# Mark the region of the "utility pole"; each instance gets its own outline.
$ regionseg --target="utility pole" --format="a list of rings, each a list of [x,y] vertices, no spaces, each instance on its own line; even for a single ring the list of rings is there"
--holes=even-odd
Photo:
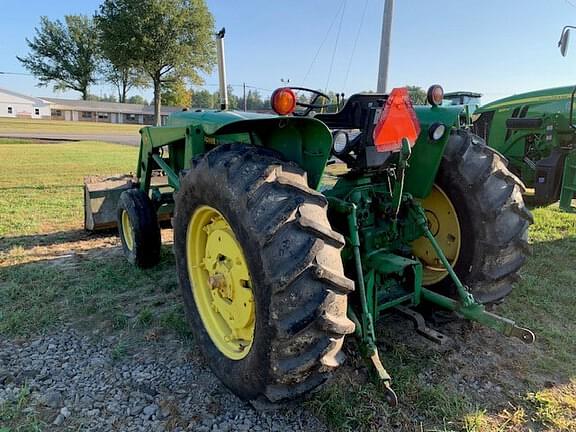
[[[394,0],[385,0],[385,4],[384,8],[380,52],[379,68],[377,86],[377,93],[385,93],[387,88],[388,71],[390,50],[390,46],[392,22],[394,5]]]
[[[244,111],[247,111],[247,107],[246,92],[246,84],[244,81],[243,86],[243,107]]]

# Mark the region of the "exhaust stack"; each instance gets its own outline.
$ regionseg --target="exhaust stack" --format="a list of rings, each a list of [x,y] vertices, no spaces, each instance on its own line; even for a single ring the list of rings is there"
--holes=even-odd
[[[227,87],[226,74],[225,63],[224,44],[225,28],[223,28],[216,34],[217,44],[218,70],[219,74],[219,82],[220,104],[220,110],[226,110],[228,106],[228,100]]]

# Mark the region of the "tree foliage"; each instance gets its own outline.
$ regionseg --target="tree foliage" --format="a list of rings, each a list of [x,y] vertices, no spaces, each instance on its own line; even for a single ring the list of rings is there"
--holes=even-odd
[[[218,99],[217,95],[212,94],[210,91],[204,89],[192,91],[191,98],[191,108],[198,108],[211,109],[215,108]]]
[[[408,85],[406,87],[407,89],[412,102],[415,105],[425,105],[427,100],[427,94],[425,90],[418,86]]]
[[[102,52],[114,64],[122,64],[137,68],[145,73],[153,83],[156,124],[160,124],[161,89],[162,84],[177,79],[188,79],[196,83],[202,82],[198,72],[211,72],[215,57],[214,48],[214,20],[204,0],[104,0],[96,17],[97,26],[100,31]]]
[[[132,104],[147,105],[148,105],[148,102],[143,96],[139,95],[134,95],[126,99],[126,103]]]
[[[85,100],[91,101],[112,102],[118,102],[118,100],[116,96],[112,94],[108,95],[109,94],[105,94],[102,96],[100,96],[92,94],[88,94],[87,98]]]
[[[187,108],[191,106],[192,98],[192,91],[188,89],[184,80],[180,79],[175,79],[167,82],[162,86],[161,101],[163,105],[173,106]]]
[[[35,35],[32,40],[26,39],[30,52],[26,57],[16,57],[30,73],[38,78],[40,86],[46,86],[50,83],[54,84],[54,90],[63,91],[70,89],[81,93],[84,100],[88,97],[90,85],[96,83],[96,79],[98,67],[98,43],[96,30],[93,22],[89,17],[78,15],[66,15],[63,23],[59,20],[51,21],[45,16],[41,17],[40,26],[35,29]]]
[[[125,65],[115,65],[106,59],[103,64],[102,69],[102,76],[105,81],[111,84],[116,88],[119,102],[124,103],[126,102],[128,93],[131,89],[145,87],[147,83],[145,78],[141,71],[133,67]]]

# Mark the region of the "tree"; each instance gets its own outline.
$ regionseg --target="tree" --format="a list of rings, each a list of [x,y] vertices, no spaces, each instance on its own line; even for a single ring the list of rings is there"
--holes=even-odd
[[[413,86],[407,85],[406,87],[407,89],[412,102],[415,105],[422,105],[426,104],[427,98],[427,94],[425,90],[418,86]]]
[[[232,86],[228,85],[227,89],[228,97],[228,109],[232,110],[236,110],[239,109],[240,103],[239,97],[234,94],[234,90]],[[217,97],[219,98],[219,91]]]
[[[187,88],[184,80],[180,79],[175,79],[164,83],[162,87],[161,102],[163,105],[184,107],[188,108],[191,106],[192,98],[192,94],[191,90]]]
[[[199,90],[197,91],[193,91],[191,97],[191,108],[202,108],[213,109],[215,106],[215,99],[217,102],[217,95],[216,98],[207,90]]]
[[[162,84],[174,79],[188,79],[194,83],[201,83],[199,72],[211,72],[215,57],[214,48],[214,20],[204,0],[104,0],[96,17],[96,21],[101,37],[101,47],[104,54],[113,64],[126,64],[137,68],[147,74],[154,86],[154,108],[157,126],[160,124],[161,90]]]
[[[140,95],[135,95],[128,98],[127,97],[126,103],[132,104],[147,105],[148,105],[148,101],[143,97]]]
[[[264,108],[263,105],[263,101],[260,94],[255,88],[254,90],[249,90],[246,96],[246,101],[247,109],[248,111],[253,110],[259,110]]]
[[[118,102],[117,98],[113,94],[109,95],[105,94],[103,96],[99,96],[91,94],[88,94],[85,100],[93,101],[112,102]]]
[[[59,20],[51,21],[45,16],[41,17],[40,27],[35,28],[36,34],[32,40],[25,39],[31,51],[26,57],[17,57],[24,67],[39,80],[39,86],[46,86],[50,83],[54,83],[54,90],[63,91],[70,89],[81,93],[84,100],[88,97],[90,85],[96,83],[99,57],[97,35],[93,21],[89,17],[78,15],[66,15],[63,23]]]
[[[105,81],[112,84],[117,89],[118,101],[122,103],[126,103],[127,95],[132,88],[143,87],[147,84],[145,78],[141,72],[136,68],[125,65],[116,65],[107,60],[102,67],[102,75]]]

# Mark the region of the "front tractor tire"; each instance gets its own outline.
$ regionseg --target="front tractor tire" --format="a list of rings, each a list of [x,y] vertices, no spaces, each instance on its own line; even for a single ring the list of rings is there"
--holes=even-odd
[[[161,241],[161,234],[156,211],[153,204],[145,192],[135,188],[124,191],[120,196],[117,208],[117,224],[124,254],[129,262],[139,268],[149,268],[155,266],[160,261]]]
[[[345,335],[354,332],[354,324],[346,318],[347,294],[353,290],[353,282],[344,276],[340,252],[344,244],[343,236],[331,229],[327,217],[327,202],[324,196],[308,187],[305,172],[292,163],[282,161],[277,154],[263,148],[225,143],[193,162],[193,166],[181,180],[181,187],[175,197],[174,244],[178,276],[188,317],[197,343],[210,368],[230,390],[245,400],[278,403],[299,397],[322,384],[343,360],[341,349]]]
[[[432,192],[422,203],[427,215],[429,226],[461,281],[467,286],[478,301],[487,304],[499,302],[511,292],[513,283],[518,279],[518,271],[524,263],[529,250],[527,240],[528,228],[533,219],[522,198],[524,187],[520,180],[508,170],[506,160],[498,153],[492,149],[479,137],[465,130],[457,130],[450,136]],[[423,262],[424,268],[423,282],[425,286],[443,294],[455,295],[455,286],[435,255],[428,240],[421,238],[412,244],[414,253]]]

